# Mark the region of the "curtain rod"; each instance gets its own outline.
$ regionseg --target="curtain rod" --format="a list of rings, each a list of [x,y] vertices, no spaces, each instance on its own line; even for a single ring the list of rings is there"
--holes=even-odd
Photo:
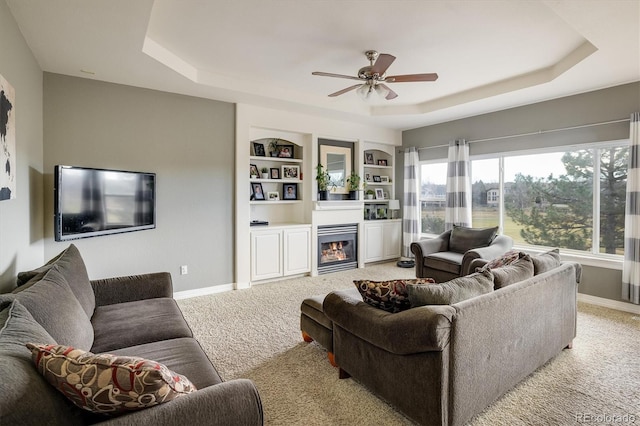
[[[482,142],[506,139],[522,137],[564,131],[596,126],[612,124],[631,121],[629,117],[624,119],[620,119],[603,122],[580,125],[561,128],[556,129],[540,130],[535,132],[531,132],[518,134],[481,139],[467,141],[469,144],[478,142]],[[443,144],[418,148],[418,151],[428,149],[440,148],[449,146],[448,142],[447,144]],[[399,150],[398,153],[403,153],[405,150]]]

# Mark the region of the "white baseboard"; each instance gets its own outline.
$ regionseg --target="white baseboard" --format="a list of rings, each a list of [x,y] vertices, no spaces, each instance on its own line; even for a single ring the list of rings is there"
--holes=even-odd
[[[226,284],[220,285],[207,287],[198,289],[174,292],[173,297],[177,300],[182,299],[186,299],[201,296],[229,291],[234,290],[234,284]]]
[[[609,308],[631,313],[636,314],[640,314],[640,305],[619,301],[603,298],[585,294],[578,293],[578,301]]]

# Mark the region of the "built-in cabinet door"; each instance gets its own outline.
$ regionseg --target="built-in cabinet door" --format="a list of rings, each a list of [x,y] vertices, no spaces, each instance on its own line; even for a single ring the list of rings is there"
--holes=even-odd
[[[284,276],[289,275],[306,273],[311,270],[310,259],[310,242],[311,232],[310,228],[293,228],[289,229],[284,229],[283,233],[284,243]]]
[[[383,226],[382,222],[375,222],[371,223],[365,223],[364,229],[365,235],[365,262],[369,262],[382,260],[384,251],[383,249],[384,239]]]
[[[283,275],[282,246],[282,230],[274,230],[270,231],[251,232],[251,280],[259,280],[279,277]]]
[[[385,259],[397,258],[401,256],[401,247],[402,231],[401,227],[402,225],[401,221],[394,221],[392,222],[384,223],[384,230],[383,234],[384,244],[384,251],[383,255]]]

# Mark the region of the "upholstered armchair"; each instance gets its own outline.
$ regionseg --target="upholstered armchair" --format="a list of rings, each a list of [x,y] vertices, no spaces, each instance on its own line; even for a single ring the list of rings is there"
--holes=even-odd
[[[475,259],[483,259],[490,260],[498,257],[510,250],[513,245],[513,239],[505,235],[497,235],[497,228],[471,228],[456,226],[452,230],[444,232],[435,238],[423,239],[411,244],[411,250],[415,256],[416,277],[421,278],[430,277],[441,283],[457,277],[467,275],[473,272],[471,264]]]

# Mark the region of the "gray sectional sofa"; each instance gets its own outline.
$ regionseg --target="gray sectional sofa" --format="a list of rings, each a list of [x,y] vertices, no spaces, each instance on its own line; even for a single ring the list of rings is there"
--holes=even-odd
[[[514,281],[498,289],[456,303],[419,306],[396,313],[390,313],[367,304],[354,289],[333,292],[324,297],[321,306],[308,300],[303,305],[300,328],[320,343],[331,340],[328,348],[340,369],[341,378],[352,377],[415,421],[424,425],[463,425],[534,371],[571,345],[576,333],[577,303],[577,287],[581,273],[581,265],[571,262],[560,263],[558,257],[558,265],[546,270],[536,267],[535,276],[518,281],[507,267],[495,271],[495,277]],[[493,274],[484,271],[483,276],[488,277]]]
[[[171,277],[168,272],[90,281],[80,254],[73,244],[64,251],[42,268],[18,275],[19,285],[13,293],[0,295],[0,418],[0,424],[78,425],[100,423],[116,425],[260,425],[264,423],[260,397],[253,383],[245,379],[223,381],[193,335],[173,297]],[[31,352],[25,347],[26,343],[61,344],[96,353],[141,357],[162,363],[171,370],[188,378],[198,390],[168,402],[117,416],[91,413],[75,406],[39,374],[32,360]]]

